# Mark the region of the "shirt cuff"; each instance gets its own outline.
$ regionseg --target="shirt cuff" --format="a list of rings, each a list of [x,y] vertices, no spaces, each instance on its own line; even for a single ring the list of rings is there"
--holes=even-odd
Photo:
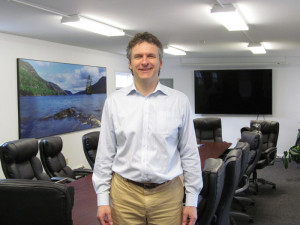
[[[102,194],[97,194],[97,206],[100,206],[109,205],[109,193],[100,193]]]
[[[197,207],[198,201],[198,195],[193,194],[189,193],[186,194],[186,199],[185,206],[190,206]]]

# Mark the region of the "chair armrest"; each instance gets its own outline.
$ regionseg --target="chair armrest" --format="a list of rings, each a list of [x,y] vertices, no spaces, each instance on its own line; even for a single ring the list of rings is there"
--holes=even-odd
[[[87,169],[82,168],[78,169],[73,169],[73,171],[75,175],[76,179],[78,179],[78,178],[86,176],[93,173],[93,170],[91,169]]]
[[[64,184],[65,183],[69,183],[74,181],[76,180],[71,178],[65,177],[53,177],[52,176],[51,181],[58,183]]]
[[[92,174],[93,172],[93,170],[92,169],[80,168],[78,169],[73,169],[74,173],[78,174],[76,173],[81,174],[79,173],[84,174]]]
[[[243,192],[249,188],[249,177],[245,174],[244,174],[241,181],[242,181],[243,186],[238,189],[235,190],[235,194],[239,194],[239,193]]]
[[[276,158],[277,148],[278,147],[271,147],[269,148],[265,151],[262,153],[262,158],[263,156],[266,160],[266,163],[269,165],[274,163],[274,159]]]
[[[270,153],[275,152],[277,151],[277,147],[271,147],[267,149],[261,154],[265,154],[269,155]]]

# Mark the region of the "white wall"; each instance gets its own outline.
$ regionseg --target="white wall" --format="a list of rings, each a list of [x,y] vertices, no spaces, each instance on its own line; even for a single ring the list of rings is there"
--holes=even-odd
[[[115,79],[114,72],[129,72],[127,60],[125,56],[70,46],[48,42],[11,35],[0,33],[0,86],[0,102],[1,106],[0,115],[0,144],[3,144],[4,142],[18,139],[18,108],[17,85],[17,68],[16,59],[21,58],[60,62],[87,65],[105,67],[107,68],[107,90],[110,94],[114,89]],[[66,158],[68,158],[69,165],[73,168],[83,165],[89,167],[83,152],[81,139],[83,134],[98,129],[92,129],[60,135],[63,140],[63,152]],[[2,170],[0,168],[0,179],[4,177]]]
[[[281,65],[265,66],[254,66],[250,67],[234,66],[218,67],[218,69],[236,69],[241,68],[245,69],[252,68],[267,68],[273,70],[273,114],[265,117],[260,116],[259,119],[274,120],[280,122],[280,127],[278,143],[278,156],[282,156],[284,150],[288,150],[291,146],[295,144],[297,134],[300,127],[300,91],[299,87],[300,81],[300,57],[291,57],[286,59],[286,63]],[[215,67],[186,66],[180,65],[180,60],[175,58],[167,60],[164,64],[163,68],[161,72],[161,77],[168,78],[174,78],[174,88],[179,90],[187,94],[191,102],[192,107],[194,110],[194,70],[199,69],[210,69]],[[201,117],[214,116],[221,117],[222,121],[222,126],[223,140],[234,144],[235,145],[237,140],[240,136],[240,128],[244,126],[249,126],[251,120],[257,119],[256,115],[240,116],[242,115],[195,115],[195,117]]]
[[[97,66],[102,66],[107,68],[107,84],[108,94],[112,92],[115,88],[115,72],[128,72],[128,63],[125,56],[71,46],[64,45],[22,37],[0,33],[0,66],[1,70],[0,75],[0,101],[1,105],[0,116],[0,145],[7,141],[18,139],[18,118],[17,83],[17,73],[16,58],[23,58],[59,62]],[[280,122],[280,132],[278,144],[278,154],[282,155],[283,151],[287,149],[294,144],[299,126],[300,122],[300,104],[298,99],[300,99],[300,92],[298,86],[300,79],[299,73],[300,69],[300,58],[286,58],[287,63],[283,65],[264,67],[273,69],[273,115],[264,118],[266,119],[275,120]],[[197,66],[182,66],[178,58],[172,57],[170,58],[165,58],[163,68],[160,76],[163,78],[174,78],[174,88],[186,93],[190,100],[193,110],[194,108],[194,82],[193,70],[204,68]],[[82,165],[89,167],[83,152],[81,140],[82,135],[93,130],[86,130],[61,135],[64,144],[63,153],[68,158],[69,164],[72,168]],[[240,128],[244,126],[248,126],[251,119],[256,119],[256,116],[244,116],[234,115],[230,116],[220,115],[212,115],[222,117],[223,137],[224,141],[231,142],[235,145],[236,141],[240,136]],[[4,178],[1,168],[0,170],[0,178]],[[203,115],[195,115],[195,117],[199,117]],[[229,68],[237,68],[235,67],[226,67]],[[251,68],[259,68],[254,66]]]

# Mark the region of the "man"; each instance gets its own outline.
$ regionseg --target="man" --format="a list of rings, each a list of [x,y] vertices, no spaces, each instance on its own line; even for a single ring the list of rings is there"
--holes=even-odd
[[[198,217],[196,208],[199,193],[202,187],[202,174],[192,119],[192,115],[189,102],[186,96],[180,92],[160,84],[158,78],[162,64],[163,48],[159,40],[152,34],[146,32],[136,34],[129,43],[127,49],[127,56],[129,60],[129,67],[134,77],[134,83],[130,86],[115,92],[107,98],[103,111],[101,123],[101,130],[93,177],[93,182],[98,201],[98,212],[97,216],[101,224],[128,225],[140,224],[149,225],[193,225]],[[183,210],[183,186],[179,175],[183,175],[183,181],[186,192],[186,202]]]

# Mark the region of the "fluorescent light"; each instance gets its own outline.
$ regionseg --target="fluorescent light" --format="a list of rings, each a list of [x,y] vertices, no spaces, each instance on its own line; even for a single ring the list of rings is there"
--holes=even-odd
[[[265,54],[266,52],[265,48],[261,45],[263,44],[257,43],[250,43],[249,42],[248,47],[253,54]]]
[[[72,15],[67,17],[65,16],[62,17],[61,23],[67,25],[82,29],[88,31],[107,36],[124,36],[125,34],[123,30],[118,28],[113,27],[103,23],[93,20],[77,15]]]
[[[169,46],[167,47],[169,48],[164,49],[164,52],[168,54],[177,55],[186,55],[186,52],[182,50]]]
[[[216,4],[211,10],[211,12],[220,23],[222,24],[230,31],[249,30],[248,25],[247,25],[242,17],[236,9],[232,4],[228,4],[218,5]]]

